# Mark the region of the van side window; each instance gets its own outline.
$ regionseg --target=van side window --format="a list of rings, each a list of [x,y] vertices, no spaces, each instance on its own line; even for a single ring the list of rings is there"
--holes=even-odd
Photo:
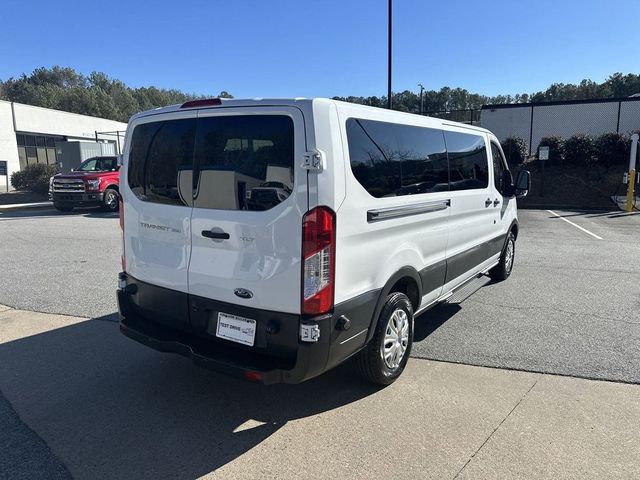
[[[497,191],[503,195],[505,195],[505,172],[507,169],[504,159],[499,148],[495,142],[491,142],[492,158],[493,162],[494,182]]]
[[[189,198],[183,198],[179,191],[179,176],[181,171],[192,171],[192,159],[196,125],[196,119],[181,119],[168,121],[147,123],[136,126],[133,132],[129,157],[129,166],[128,179],[129,185],[135,195],[141,200],[158,203],[180,205],[185,205],[189,203]]]
[[[293,189],[294,173],[294,127],[292,118],[284,115],[243,115],[239,116],[216,116],[199,118],[195,150],[196,178],[196,189],[193,207],[215,209],[264,211],[274,207],[288,198]]]
[[[483,137],[476,135],[464,133],[445,131],[445,137],[448,156],[449,160],[450,182],[451,191],[474,189],[480,189],[488,187],[488,163],[486,145]]]
[[[382,197],[421,194],[448,190],[448,167],[443,132],[435,129],[351,118],[346,121],[347,138],[352,172],[360,184],[373,196],[378,198]]]

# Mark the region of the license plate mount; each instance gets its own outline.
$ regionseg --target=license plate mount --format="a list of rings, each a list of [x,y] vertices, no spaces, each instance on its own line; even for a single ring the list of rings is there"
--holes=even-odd
[[[220,338],[237,343],[249,346],[254,346],[257,322],[255,320],[221,312],[218,312],[215,335]]]

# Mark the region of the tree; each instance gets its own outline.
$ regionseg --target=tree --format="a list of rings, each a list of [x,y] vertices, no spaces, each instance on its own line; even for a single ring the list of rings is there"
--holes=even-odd
[[[28,76],[24,74],[18,78],[10,78],[0,84],[0,98],[11,101],[111,119],[125,122],[136,112],[178,103],[201,97],[176,90],[168,90],[152,87],[130,88],[121,81],[109,77],[103,72],[93,72],[88,76],[84,76],[71,68],[55,66],[49,69],[43,67],[36,69]],[[233,98],[229,92],[221,91],[220,96],[226,98]]]

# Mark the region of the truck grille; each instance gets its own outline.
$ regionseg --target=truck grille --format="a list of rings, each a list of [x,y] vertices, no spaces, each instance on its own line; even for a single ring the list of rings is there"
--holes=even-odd
[[[79,179],[54,179],[53,184],[53,192],[85,192],[84,182]]]

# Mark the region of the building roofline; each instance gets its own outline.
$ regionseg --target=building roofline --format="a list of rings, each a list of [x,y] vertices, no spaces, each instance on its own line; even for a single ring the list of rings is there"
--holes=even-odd
[[[6,100],[0,100],[0,102],[5,103],[33,108],[41,109],[63,114],[77,116],[94,119],[98,120],[112,122],[127,125],[127,122],[123,122],[115,120],[99,117],[72,112],[33,105],[20,103],[21,102],[14,102]]]
[[[593,99],[575,100],[553,101],[534,102],[509,104],[489,104],[481,106],[481,110],[492,110],[513,108],[526,107],[551,106],[558,105],[590,104],[597,103],[610,103],[627,102],[640,101],[640,97],[618,97],[616,98],[603,98]]]

